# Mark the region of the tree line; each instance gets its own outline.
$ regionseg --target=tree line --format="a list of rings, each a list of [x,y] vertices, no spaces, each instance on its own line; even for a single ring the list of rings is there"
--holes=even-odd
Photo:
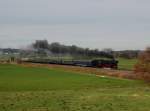
[[[98,49],[94,49],[84,48],[74,45],[69,46],[61,44],[57,42],[56,42],[49,44],[47,40],[36,40],[36,42],[32,44],[32,47],[40,52],[49,51],[54,54],[69,54],[73,56],[77,56],[92,57],[103,57],[110,58],[114,58],[112,51],[107,51],[109,52],[103,51],[99,51]]]
[[[36,40],[36,42],[32,44],[32,46],[33,48],[38,50],[40,54],[45,52],[42,50],[46,50],[52,52],[54,54],[69,54],[73,56],[77,56],[92,57],[99,57],[114,58],[114,57],[117,58],[121,57],[122,58],[130,59],[137,58],[139,53],[142,51],[138,50],[128,50],[118,51],[114,51],[114,50],[110,48],[106,48],[100,51],[101,50],[95,49],[84,48],[74,45],[69,46],[61,44],[57,42],[56,42],[49,44],[47,40]]]
[[[138,50],[132,50],[114,51],[114,50],[110,48],[106,48],[100,51],[101,50],[95,49],[83,48],[75,45],[71,45],[69,46],[61,44],[57,42],[50,43],[49,44],[47,40],[37,40],[26,49],[28,50],[20,49],[13,49],[9,48],[5,49],[0,49],[0,52],[5,54],[6,53],[12,54],[13,53],[20,53],[21,57],[36,56],[40,56],[38,55],[45,57],[43,56],[52,55],[58,55],[62,56],[65,55],[69,55],[73,57],[90,58],[104,57],[105,58],[120,58],[118,57],[129,59],[137,58],[139,54],[142,51]]]

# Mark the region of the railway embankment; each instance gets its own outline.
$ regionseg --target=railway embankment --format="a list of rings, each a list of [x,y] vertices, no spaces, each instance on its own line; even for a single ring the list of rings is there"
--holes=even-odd
[[[137,79],[137,78],[133,71],[123,70],[117,70],[105,68],[106,69],[98,68],[85,67],[75,66],[61,65],[51,64],[47,64],[31,63],[21,63],[23,64],[18,64],[26,67],[44,67],[52,69],[57,69],[69,72],[75,72],[80,73],[84,74],[83,73],[91,75],[102,76],[110,76],[122,78],[129,79]]]

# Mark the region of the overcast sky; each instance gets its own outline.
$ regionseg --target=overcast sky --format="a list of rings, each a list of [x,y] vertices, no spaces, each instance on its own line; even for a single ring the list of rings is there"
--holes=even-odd
[[[134,49],[143,49],[148,46],[150,46],[150,0],[0,0],[0,47],[22,47],[27,45],[33,42],[37,39],[46,39],[50,42],[59,42],[64,44],[69,45],[75,44],[83,47],[96,48],[100,49],[107,48],[111,48],[115,50]]]

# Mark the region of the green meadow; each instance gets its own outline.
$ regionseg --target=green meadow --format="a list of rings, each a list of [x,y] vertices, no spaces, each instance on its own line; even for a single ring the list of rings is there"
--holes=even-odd
[[[149,111],[150,107],[150,86],[144,82],[139,80],[135,80],[121,79],[110,77],[98,77],[93,75],[69,72],[62,69],[50,69],[42,67],[26,67],[15,65],[0,65],[0,111]]]
[[[135,65],[138,61],[137,59],[128,59],[122,58],[118,58],[119,63],[118,64],[118,68],[122,70],[133,70]]]

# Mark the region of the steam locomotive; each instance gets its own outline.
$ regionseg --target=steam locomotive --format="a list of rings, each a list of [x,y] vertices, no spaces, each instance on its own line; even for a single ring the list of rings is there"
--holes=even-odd
[[[28,62],[34,63],[47,64],[53,64],[64,65],[79,66],[84,67],[88,67],[103,68],[108,68],[117,69],[118,67],[118,61],[114,59],[110,60],[98,59],[94,59],[96,60],[29,60],[24,62]]]

